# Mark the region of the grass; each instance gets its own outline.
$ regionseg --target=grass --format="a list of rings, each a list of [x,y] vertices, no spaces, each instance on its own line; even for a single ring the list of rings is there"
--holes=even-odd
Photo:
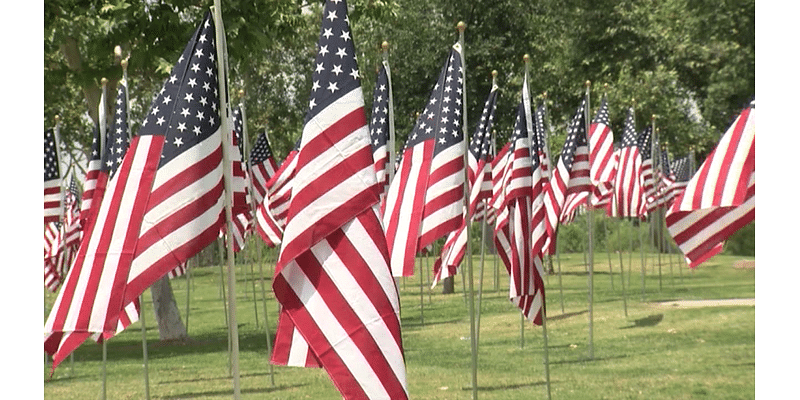
[[[692,272],[676,256],[661,255],[661,274],[656,254],[647,255],[643,290],[640,253],[623,254],[626,281],[623,294],[618,255],[612,254],[613,275],[609,273],[608,256],[604,250],[594,255],[591,343],[589,339],[588,275],[582,254],[562,254],[553,262],[557,274],[546,276],[547,319],[550,388],[553,399],[755,399],[755,307],[749,306],[686,308],[655,306],[657,301],[741,298],[755,298],[755,272],[751,269],[733,269],[733,262],[743,257],[716,256]],[[420,284],[420,275],[398,279],[409,394],[413,399],[471,399],[469,318],[462,277],[456,276],[456,294],[445,295]],[[220,286],[220,268],[215,266],[193,269],[190,289],[189,344],[159,344],[149,296],[146,292],[149,390],[151,399],[216,399],[232,397],[233,385],[228,366],[227,335]],[[521,323],[519,311],[507,300],[508,277],[502,264],[495,284],[495,261],[490,255],[485,262],[479,339],[478,396],[482,399],[514,399],[547,398],[542,327]],[[269,366],[260,285],[252,280],[251,264],[237,264],[237,320],[239,327],[241,393],[243,399],[341,399],[323,370]],[[74,352],[74,363],[67,358],[49,379],[49,365],[44,365],[44,399],[97,399],[102,391],[102,347],[88,341]],[[143,399],[145,395],[140,322],[107,342],[107,399]],[[180,311],[185,314],[187,298],[187,279],[179,278],[171,282]],[[277,306],[266,278],[267,307],[271,333],[275,330]],[[474,257],[476,289],[478,285],[479,256]],[[432,265],[432,260],[420,259],[421,268]],[[265,276],[271,276],[272,264],[264,266]],[[47,304],[52,304],[56,295],[47,295]],[[429,272],[420,274],[427,284]]]

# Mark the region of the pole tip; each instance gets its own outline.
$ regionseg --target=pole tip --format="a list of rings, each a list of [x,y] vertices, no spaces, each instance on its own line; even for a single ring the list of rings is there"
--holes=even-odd
[[[381,47],[384,52],[388,51],[389,47],[389,45],[388,41],[383,41],[381,45]]]
[[[55,115],[55,117],[54,118],[57,123],[60,121],[60,115]]]
[[[523,57],[523,61],[526,63],[528,63],[530,59],[530,58],[529,54],[524,54]]]
[[[457,27],[458,31],[463,33],[464,32],[466,28],[466,24],[462,21],[459,21],[457,25]]]
[[[586,80],[585,85],[586,87],[590,87],[591,86],[591,82],[590,80]]]
[[[245,91],[243,89],[239,89],[238,93],[239,97],[243,98],[245,94]]]
[[[608,90],[606,89],[608,89],[609,85],[608,83],[604,83],[604,89]]]
[[[120,64],[123,68],[127,68],[128,64],[128,58],[124,58],[126,59],[121,60]]]
[[[106,85],[108,81],[108,79],[104,77],[102,78],[101,79],[101,83],[102,85]]]
[[[656,119],[656,115],[654,114],[651,115],[651,120],[655,121],[654,120]]]
[[[492,77],[495,78],[497,77],[498,73],[498,71],[497,70],[493,70],[491,73]]]
[[[542,97],[546,99],[547,97],[547,91],[545,91],[544,93],[543,91]]]
[[[116,45],[114,48],[114,52],[115,60],[117,60],[119,62],[122,57],[122,50],[120,45]]]

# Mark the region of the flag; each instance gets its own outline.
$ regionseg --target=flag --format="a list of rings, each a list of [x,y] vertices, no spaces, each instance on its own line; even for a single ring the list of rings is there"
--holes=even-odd
[[[468,162],[467,176],[469,183],[469,212],[472,221],[479,221],[485,212],[487,202],[492,196],[491,155],[492,131],[497,98],[499,92],[497,86],[493,85],[482,112],[479,124],[471,139],[467,154]],[[455,275],[466,251],[469,222],[463,219],[458,229],[448,234],[440,256],[434,261],[434,274],[432,286],[434,286],[442,279]]]
[[[614,160],[613,132],[610,126],[607,99],[605,94],[602,99],[601,104],[590,126],[589,132],[590,156],[591,179],[593,187],[593,191],[590,204],[593,208],[604,204],[608,200],[613,188],[614,168],[615,167]]]
[[[398,169],[387,194],[385,205],[384,224],[391,257],[393,276],[413,276],[415,256],[420,250],[437,239],[458,228],[461,222],[464,205],[464,136],[461,130],[463,82],[461,46],[457,42],[452,48],[426,105],[407,140]]]
[[[146,288],[215,240],[223,220],[223,203],[222,144],[220,125],[214,22],[208,12],[203,22],[196,30],[152,105],[116,172],[110,180],[96,217],[86,229],[74,263],[60,291],[45,325],[45,351],[53,356],[53,369],[89,336],[108,338],[116,333],[123,309],[130,307]]]
[[[369,127],[373,158],[377,178],[383,189],[380,200],[384,200],[386,191],[389,185],[389,145],[390,114],[389,109],[390,105],[389,101],[391,89],[390,78],[390,73],[388,63],[383,61],[377,75],[373,95],[372,112]]]
[[[526,318],[538,325],[542,324],[542,311],[544,300],[543,270],[540,250],[533,245],[535,222],[533,211],[534,199],[542,196],[544,187],[538,155],[539,151],[538,140],[531,140],[536,135],[535,131],[526,78],[523,84],[522,98],[519,104],[513,133],[508,148],[506,166],[503,174],[500,197],[502,202],[495,229],[495,244],[498,249],[504,249],[506,253],[501,257],[509,274],[509,300],[518,307]]]
[[[266,199],[258,206],[267,208],[264,212],[269,212],[280,229],[284,229],[285,225],[292,193],[293,184],[292,182],[296,172],[297,155],[300,147],[301,142],[299,138],[294,147],[281,164],[279,168],[267,183],[268,197],[268,202]]]
[[[58,151],[57,146],[55,130],[51,128],[44,131],[44,223],[55,222],[59,221],[61,216],[61,201],[62,193]]]
[[[721,251],[723,242],[732,234],[755,219],[755,109],[752,105],[743,110],[685,187],[683,193],[676,199],[666,214],[666,225],[674,240],[685,256],[690,267],[695,267]]]
[[[648,213],[652,212],[658,208],[663,206],[669,202],[670,189],[675,181],[674,173],[671,171],[669,161],[668,155],[666,150],[660,150],[656,153],[660,155],[655,182],[655,187],[651,195],[647,200],[647,209]],[[661,148],[658,144],[656,148]]]
[[[586,99],[584,98],[581,102],[567,129],[566,139],[558,161],[555,166],[544,194],[544,204],[546,213],[547,229],[547,237],[545,246],[546,254],[555,254],[556,232],[560,220],[568,215],[579,205],[585,203],[591,190],[591,182],[589,178],[588,151],[586,131],[586,117],[585,113]]]
[[[690,154],[679,159],[672,161],[669,165],[670,169],[672,171],[672,184],[668,186],[665,196],[665,200],[668,208],[673,203],[674,199],[680,196],[691,178],[693,174],[690,163]]]
[[[642,198],[640,203],[640,207],[638,215],[642,219],[646,218],[648,206],[647,199],[654,196],[656,188],[653,171],[653,159],[652,155],[653,151],[652,136],[652,126],[647,126],[639,135],[637,139],[637,145],[640,151],[642,162],[642,167],[640,179],[640,185],[642,189]]]
[[[259,135],[250,153],[250,167],[251,181],[255,203],[260,204],[267,195],[267,183],[271,177],[275,174],[275,171],[279,168],[275,160],[265,131]]]
[[[614,194],[610,203],[608,215],[614,217],[638,217],[643,200],[643,195],[640,178],[642,174],[642,158],[638,144],[634,120],[634,109],[630,107],[624,125],[622,140],[619,151],[619,157],[616,175],[614,179]]]
[[[102,142],[100,134],[99,125],[95,125],[93,129],[93,136],[91,148],[91,152],[83,184],[83,192],[81,202],[81,207],[80,216],[81,224],[84,228],[89,225],[89,215],[94,212],[94,208],[95,204],[93,200],[97,185],[97,181],[102,163]],[[104,190],[105,186],[101,189]]]
[[[52,221],[44,224],[44,283],[46,288],[52,292],[56,292],[61,284],[63,277],[60,273],[57,263],[61,242],[61,223],[57,221]]]
[[[347,17],[346,1],[327,1],[324,7],[311,93],[302,136],[302,145],[295,157],[297,161],[285,231],[272,288],[285,314],[277,333],[289,331],[287,323],[295,328],[345,399],[375,398],[408,399],[399,316],[399,296],[389,265],[389,254],[381,224],[379,209],[380,185],[376,179],[355,51]],[[286,349],[276,347],[272,362],[277,363]],[[276,345],[287,341],[276,337]]]
[[[551,171],[549,155],[549,151],[547,147],[547,135],[545,119],[546,105],[543,103],[536,109],[535,118],[534,130],[535,134],[532,142],[532,146],[538,146],[538,156],[542,177],[549,181],[551,175]]]
[[[251,214],[250,209],[251,209],[248,186],[249,186],[248,176],[244,162],[244,127],[243,114],[240,107],[235,107],[232,112],[232,122],[233,124],[231,153],[232,171],[232,199],[233,245],[234,252],[238,252],[242,250],[245,244],[246,236],[250,226]],[[221,234],[225,233],[227,229],[227,224],[223,224],[221,230]]]

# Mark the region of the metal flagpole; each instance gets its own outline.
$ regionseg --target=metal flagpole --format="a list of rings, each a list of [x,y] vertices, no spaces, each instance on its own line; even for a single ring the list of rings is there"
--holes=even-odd
[[[247,168],[248,174],[252,174],[251,165],[249,161],[249,153],[251,150],[249,146],[249,140],[247,132],[247,120],[244,102],[245,91],[240,89],[239,91],[240,101],[239,106],[242,118],[242,133],[243,152],[242,156]],[[257,329],[259,325],[255,278],[251,278],[253,301],[256,324]],[[250,212],[254,217],[256,207],[254,201],[252,182],[251,176],[247,180],[250,202]],[[250,265],[250,274],[255,275],[253,264],[251,260]]]
[[[476,318],[476,331],[477,339],[479,342],[480,334],[480,328],[481,308],[484,276],[485,254],[486,219],[488,215],[488,204],[485,199],[482,200],[484,205],[483,212],[483,217],[481,223],[481,249],[480,256],[479,279],[478,298],[476,310],[477,315]],[[497,70],[492,70],[492,89],[496,88],[496,78],[498,74]],[[476,177],[478,173],[476,170]],[[469,228],[469,223],[467,225]]]
[[[395,137],[394,116],[393,105],[392,82],[388,58],[389,43],[385,40],[382,44],[383,54],[383,65],[387,72],[388,92],[388,104],[389,140],[388,151],[389,155],[388,166],[388,170],[389,182],[391,183],[394,177],[396,157],[395,142]]]
[[[589,305],[588,309],[589,327],[589,347],[588,351],[590,360],[594,358],[593,337],[593,262],[594,258],[593,247],[593,208],[587,205],[586,209],[587,211],[588,247],[588,261],[587,265],[588,271],[588,289]],[[590,104],[590,94],[591,82],[586,80],[586,106],[584,110],[586,140],[588,153],[591,154],[591,146],[588,137],[590,122],[589,116]]]
[[[467,229],[467,242],[466,246],[467,266],[469,290],[470,333],[472,355],[471,359],[472,369],[471,373],[472,393],[472,400],[477,399],[477,377],[478,347],[476,331],[474,295],[473,269],[472,258],[470,229]],[[463,83],[462,100],[463,116],[462,131],[464,132],[463,141],[464,185],[464,198],[466,202],[469,202],[468,176],[467,171],[468,161],[467,154],[468,148],[466,131],[467,123],[467,108],[466,72],[464,32],[466,28],[466,24],[462,21],[457,24],[457,29],[459,33],[459,38],[458,42],[462,53],[462,72]],[[469,224],[470,218],[470,214],[469,207],[465,207],[465,219]]]
[[[624,312],[626,317],[628,316],[627,303],[627,293],[625,283],[625,277],[623,260],[621,240],[621,228],[619,223],[617,229],[617,234],[619,246],[620,270],[620,280],[622,285],[623,297],[623,302]]]
[[[653,178],[653,185],[655,192],[656,197],[657,193],[658,184],[661,178],[659,173],[661,169],[660,160],[661,155],[657,151],[657,144],[658,136],[655,124],[656,115],[652,115],[652,124],[651,157],[653,170],[652,174]],[[651,230],[653,233],[653,243],[660,243],[656,248],[658,265],[659,287],[659,292],[662,291],[662,279],[661,256],[660,244],[661,240],[661,207],[659,206],[656,210],[657,213],[654,219],[651,218]],[[658,224],[658,229],[656,230],[656,224]],[[658,199],[654,196],[654,201]]]
[[[217,51],[217,57],[219,64],[220,106],[221,113],[227,114],[221,117],[221,126],[223,134],[223,166],[225,193],[225,209],[227,224],[227,255],[229,311],[229,330],[231,334],[231,356],[234,398],[238,400],[241,396],[239,378],[239,357],[238,326],[236,316],[235,264],[233,246],[233,237],[232,206],[231,201],[233,193],[232,189],[231,140],[230,120],[227,87],[227,61],[226,40],[224,32],[221,7],[221,0],[215,0],[214,5]]]

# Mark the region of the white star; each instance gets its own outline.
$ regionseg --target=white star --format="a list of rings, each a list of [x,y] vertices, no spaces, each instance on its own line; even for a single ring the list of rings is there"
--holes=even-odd
[[[317,80],[313,82],[312,87],[312,91],[315,91],[321,87],[318,80]]]
[[[194,72],[196,73],[198,72],[200,68],[199,69],[199,64],[195,63],[194,63],[190,69]]]
[[[181,115],[184,115],[182,116],[187,117],[189,115],[189,111],[188,108],[182,108]]]
[[[208,76],[212,76],[213,75],[213,71],[211,67],[209,67],[208,69],[207,67],[206,73]]]
[[[203,120],[205,117],[203,112],[199,111],[198,112],[196,116],[197,119]]]
[[[324,33],[321,35],[323,36],[327,39],[331,36],[333,35],[332,30],[332,28],[326,28],[328,29],[324,29]]]
[[[207,103],[207,101],[206,97],[201,97],[200,102],[204,107]]]
[[[174,145],[178,147],[180,147],[183,143],[182,139],[180,137],[176,137],[175,140]]]
[[[199,126],[194,126],[193,129],[193,134],[194,132],[197,136],[198,135],[201,133],[201,130]]]
[[[192,102],[194,100],[193,98],[193,94],[191,93],[186,93],[184,100],[188,102]]]
[[[319,53],[323,56],[325,56],[328,52],[329,54],[329,50],[327,49],[327,45],[323,46],[320,46],[320,50]]]
[[[170,96],[167,96],[163,98],[163,103],[166,104],[170,104],[168,103],[172,100]]]
[[[207,91],[210,90],[210,84],[209,82],[205,82],[203,85],[203,89]]]
[[[319,73],[325,70],[322,63],[318,63],[315,70],[316,73]]]
[[[170,84],[171,83],[176,83],[174,82],[178,79],[173,75],[171,75],[169,79]]]
[[[316,103],[314,99],[312,98],[309,103],[309,109],[313,109],[316,105]]]
[[[357,79],[359,78],[359,74],[358,70],[354,69],[351,69],[351,73],[348,74],[354,78],[352,79]]]
[[[198,40],[202,43],[205,43],[207,41],[206,36],[205,34],[202,34]]]
[[[197,85],[196,80],[196,78],[190,78],[187,84],[193,88]]]
[[[197,49],[195,53],[195,57],[202,57],[203,55],[203,53],[202,49]]]
[[[159,111],[157,105],[156,108],[155,106],[151,112],[152,115],[157,115]]]
[[[331,91],[331,93],[332,93],[339,89],[336,82],[330,82],[327,89]]]
[[[343,48],[336,48],[338,49],[336,53],[336,55],[342,58],[347,55],[346,52],[347,51]]]
[[[187,129],[186,126],[187,125],[183,122],[182,122],[178,125],[177,129],[181,131],[182,132]]]
[[[331,21],[336,20],[334,19],[338,18],[335,11],[330,11],[332,12],[329,12],[327,17],[325,18],[328,19]]]
[[[350,40],[350,35],[348,31],[342,31],[342,34],[340,36],[345,42],[349,40]]]
[[[161,117],[159,117],[156,123],[158,124],[156,125],[160,125],[159,126],[164,124],[165,120],[163,116]]]
[[[334,65],[334,68],[332,69],[332,73],[334,73],[338,76],[340,73],[344,73],[343,72],[341,68],[341,65]]]

